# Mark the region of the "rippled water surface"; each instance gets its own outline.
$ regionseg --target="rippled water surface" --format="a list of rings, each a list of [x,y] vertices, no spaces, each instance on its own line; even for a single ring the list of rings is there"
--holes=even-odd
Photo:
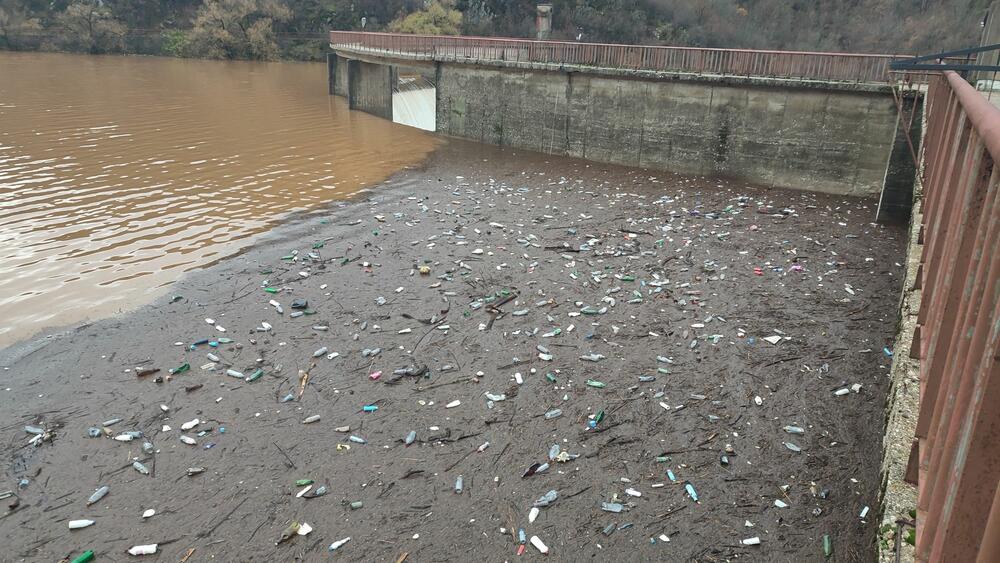
[[[105,316],[150,300],[186,270],[206,265],[251,243],[254,235],[271,228],[292,211],[315,209],[359,191],[426,157],[439,141],[421,131],[348,110],[344,99],[326,94],[325,64],[223,62],[154,58],[0,53],[0,347],[29,336],[40,329]]]

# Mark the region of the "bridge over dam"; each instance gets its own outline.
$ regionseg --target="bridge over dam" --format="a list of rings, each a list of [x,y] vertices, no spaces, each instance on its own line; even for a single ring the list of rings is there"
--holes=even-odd
[[[681,173],[722,176],[768,186],[859,196],[880,195],[878,219],[903,220],[909,217],[921,123],[923,85],[902,81],[888,71],[892,56],[878,55],[587,44],[568,42],[350,32],[330,32],[329,93],[347,97],[350,107],[389,119],[393,117],[393,99],[403,73],[421,74],[434,89],[433,129],[448,136],[600,162],[659,169]]]

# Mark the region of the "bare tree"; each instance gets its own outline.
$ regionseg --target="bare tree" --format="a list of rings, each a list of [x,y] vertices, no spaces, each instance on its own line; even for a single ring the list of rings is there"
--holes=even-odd
[[[68,5],[64,11],[58,14],[57,21],[62,27],[65,34],[64,39],[72,47],[74,46],[92,53],[102,53],[121,49],[126,31],[126,27],[115,18],[109,7],[99,0],[75,0]]]
[[[264,60],[276,58],[279,52],[273,27],[274,23],[287,20],[292,16],[292,11],[279,0],[207,0],[199,10],[190,34],[189,50],[191,55],[215,58],[239,58]]]
[[[0,4],[0,48],[15,50],[23,49],[25,45],[25,40],[30,36],[38,34],[42,29],[40,20],[31,16],[27,8],[18,0],[2,0]]]

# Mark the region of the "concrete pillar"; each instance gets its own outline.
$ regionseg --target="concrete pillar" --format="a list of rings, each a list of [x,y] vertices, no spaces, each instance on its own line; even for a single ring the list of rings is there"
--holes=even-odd
[[[919,155],[922,122],[923,98],[918,95],[902,96],[902,110],[898,115],[893,144],[888,161],[877,211],[876,220],[880,222],[897,222],[904,223],[909,220],[912,208],[913,188],[916,177],[916,166],[913,154]],[[907,138],[907,129],[909,125],[909,142]]]
[[[392,95],[397,79],[397,71],[395,66],[360,61],[351,59],[347,63],[347,94],[349,108],[359,110],[391,120],[393,116],[392,109]]]
[[[551,3],[539,3],[536,8],[536,38],[539,40],[548,40],[551,35],[552,11],[553,7]]]
[[[338,56],[334,53],[327,53],[328,85],[328,94],[332,95],[336,94],[336,87]]]
[[[348,107],[351,109],[356,109],[360,91],[361,69],[361,62],[354,59],[348,59],[347,75],[348,79],[347,89]]]
[[[995,0],[989,7],[986,15],[983,21],[983,25],[980,46],[985,46],[1000,43],[1000,0]],[[985,85],[981,86],[977,83],[981,80],[990,81],[998,79],[995,72],[974,72],[972,78],[972,84],[978,88],[987,89],[992,89],[1000,85],[995,85],[991,82],[988,83],[989,88]],[[1000,59],[1000,52],[996,51],[992,51],[979,54],[976,62],[980,64],[997,64]]]
[[[443,124],[448,124],[447,115],[444,111],[445,100],[443,96],[444,89],[442,79],[443,67],[443,63],[439,61],[435,62],[434,75],[435,97],[435,130],[440,131]]]

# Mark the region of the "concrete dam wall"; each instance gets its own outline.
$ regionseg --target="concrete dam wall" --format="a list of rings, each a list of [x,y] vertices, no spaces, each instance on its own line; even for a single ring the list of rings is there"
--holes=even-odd
[[[885,185],[892,193],[883,195],[888,214],[906,218],[915,171],[904,134],[897,130],[897,107],[888,86],[861,84],[738,77],[665,76],[625,71],[574,72],[430,61],[436,76],[436,130],[447,135],[500,145],[617,164],[663,169],[682,173],[725,176],[770,186],[861,196],[878,195]],[[366,107],[357,100],[351,106],[384,116],[392,108]],[[919,141],[919,127],[910,135]]]
[[[857,195],[872,195],[880,192],[895,133],[896,110],[892,97],[863,93],[765,87],[750,87],[690,81],[651,81],[566,73],[468,68],[443,64],[439,73],[438,130],[446,134],[481,141],[604,162],[665,169],[682,173],[723,175],[774,186]]]

